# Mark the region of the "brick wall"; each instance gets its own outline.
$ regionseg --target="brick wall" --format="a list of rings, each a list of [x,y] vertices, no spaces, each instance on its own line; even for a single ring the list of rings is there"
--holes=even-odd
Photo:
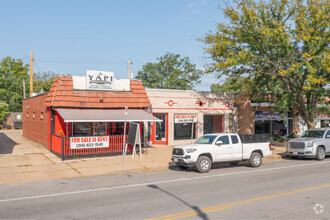
[[[13,129],[14,125],[14,121],[22,121],[22,112],[12,112],[11,114],[10,112],[4,121],[3,127],[7,129]],[[20,118],[20,119],[17,118],[21,117]]]
[[[45,101],[47,97],[47,93],[43,95],[40,95],[23,100],[23,113],[22,117],[23,123],[23,135],[28,138],[43,145],[47,147],[48,145],[48,127],[49,119],[48,115],[49,113],[46,108]]]
[[[241,134],[253,134],[254,132],[254,116],[255,108],[254,110],[251,106],[251,101],[247,98],[249,97],[241,94],[237,94],[235,98],[237,107],[238,109],[238,133]]]

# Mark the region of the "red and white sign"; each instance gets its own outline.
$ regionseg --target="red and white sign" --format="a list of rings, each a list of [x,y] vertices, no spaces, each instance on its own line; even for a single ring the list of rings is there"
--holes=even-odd
[[[316,113],[316,118],[319,119],[330,119],[330,115],[328,115],[325,113]]]
[[[70,140],[70,149],[81,149],[92,148],[96,148],[109,147],[109,137],[107,136],[94,136],[90,137],[71,137]]]
[[[197,122],[197,115],[195,114],[175,114],[175,123],[188,123]]]

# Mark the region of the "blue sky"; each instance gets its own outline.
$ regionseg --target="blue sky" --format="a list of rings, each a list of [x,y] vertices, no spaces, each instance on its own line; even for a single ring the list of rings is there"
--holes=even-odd
[[[35,61],[34,72],[46,72],[51,71],[59,74],[86,75],[86,69],[110,71],[114,72],[116,78],[127,78],[127,63],[130,58],[133,62],[130,70],[135,74],[148,62],[155,62],[157,57],[163,56],[167,51],[189,57],[194,64],[201,69],[208,61],[203,53],[204,44],[196,40],[211,30],[215,30],[217,22],[224,22],[220,9],[223,5],[222,0],[75,0],[58,0],[54,1],[48,0],[0,0],[1,5],[0,22],[1,27],[0,42],[0,59],[6,56],[23,59],[24,63],[29,63],[29,55],[33,50]],[[197,90],[207,91],[215,76],[207,76],[202,78],[202,84],[196,87]]]

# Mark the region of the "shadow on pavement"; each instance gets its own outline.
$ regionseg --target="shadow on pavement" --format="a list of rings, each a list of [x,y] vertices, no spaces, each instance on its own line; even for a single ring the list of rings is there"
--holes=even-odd
[[[193,210],[195,211],[195,215],[196,215],[202,219],[204,220],[208,220],[209,219],[206,213],[203,212],[199,207],[190,205],[190,204],[176,196],[171,193],[160,188],[156,185],[152,184],[147,186],[153,189],[159,190],[170,196],[171,196],[184,204],[189,207]],[[181,216],[180,215],[179,213],[176,217],[175,215],[176,218]],[[192,212],[191,214],[193,214]]]
[[[4,133],[0,133],[0,154],[10,154],[12,153],[14,148],[17,143],[15,142],[5,134]]]
[[[229,169],[237,167],[250,167],[252,168],[248,161],[243,161],[241,162],[237,163],[239,164],[231,165],[230,163],[226,162],[221,162],[212,164],[212,166],[211,170],[220,169]],[[198,173],[197,169],[193,167],[188,168],[184,169],[180,168],[173,163],[169,163],[169,169],[173,171],[184,172],[196,172]]]

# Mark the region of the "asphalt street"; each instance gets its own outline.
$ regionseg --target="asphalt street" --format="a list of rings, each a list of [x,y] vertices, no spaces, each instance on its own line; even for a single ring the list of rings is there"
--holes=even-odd
[[[219,165],[206,174],[201,174],[191,170],[182,170],[175,168],[166,171],[102,176],[29,183],[6,184],[0,185],[0,219],[61,219],[66,218],[121,219],[227,219],[263,219],[267,218],[278,219],[328,219],[330,215],[330,157],[323,161],[307,160],[280,160],[265,162],[260,168],[251,168],[245,162],[235,166],[224,164]]]

